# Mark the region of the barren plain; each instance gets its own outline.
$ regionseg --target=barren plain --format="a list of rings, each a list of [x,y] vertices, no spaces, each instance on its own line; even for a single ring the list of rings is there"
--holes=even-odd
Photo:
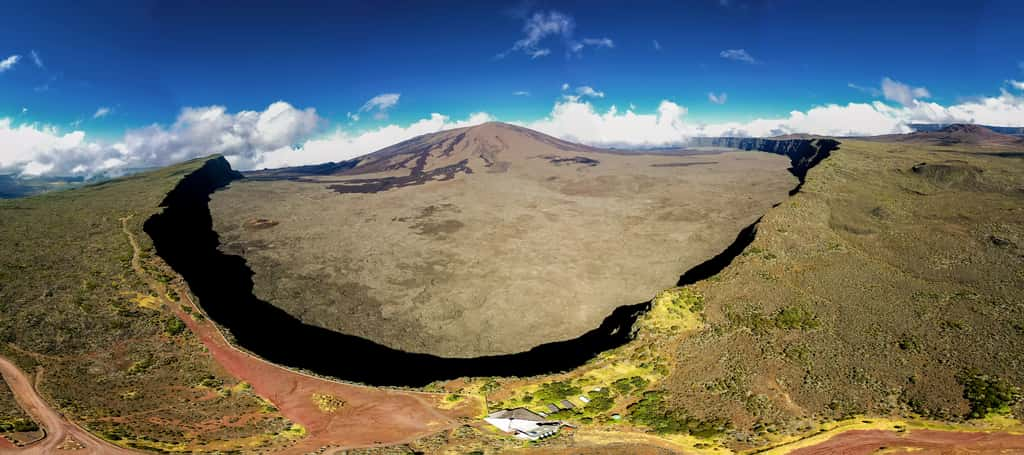
[[[674,285],[682,273],[723,250],[740,231],[785,197],[798,181],[787,171],[787,157],[772,154],[711,149],[694,152],[629,153],[596,149],[562,141],[510,125],[493,123],[421,137],[383,150],[361,160],[357,167],[327,174],[281,172],[252,175],[211,196],[210,208],[223,252],[244,256],[254,273],[255,295],[310,324],[371,340],[393,348],[448,357],[470,357],[521,352],[544,343],[574,338],[599,325],[616,307],[650,300],[656,292]]]

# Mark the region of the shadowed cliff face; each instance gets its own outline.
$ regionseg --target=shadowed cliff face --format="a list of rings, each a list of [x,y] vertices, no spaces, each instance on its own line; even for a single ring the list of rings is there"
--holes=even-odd
[[[788,156],[792,164],[790,171],[803,183],[807,171],[829,156],[832,151],[838,148],[840,142],[830,139],[791,139],[781,140],[754,138],[721,137],[723,138],[694,138],[690,144],[697,146],[706,146],[734,148],[743,150],[758,151]]]
[[[597,328],[576,339],[545,344],[522,353],[466,359],[454,359],[400,351],[360,338],[305,324],[289,314],[254,296],[252,274],[243,258],[218,251],[219,238],[212,228],[212,221],[207,204],[211,193],[242,177],[221,158],[215,158],[184,178],[167,196],[162,204],[165,210],[146,221],[143,229],[152,238],[158,255],[185,279],[203,309],[213,321],[229,331],[236,344],[272,362],[356,382],[394,386],[422,386],[437,380],[469,376],[503,376],[536,375],[569,370],[582,365],[600,352],[622,345],[632,338],[631,328],[637,317],[650,307],[647,302],[618,308]]]
[[[184,178],[162,203],[164,211],[148,219],[143,227],[153,240],[157,253],[176,271],[182,275],[210,318],[228,331],[239,346],[273,362],[347,380],[377,385],[422,386],[434,381],[469,376],[529,376],[566,371],[582,365],[601,352],[623,345],[632,339],[632,328],[636,318],[651,307],[647,302],[619,307],[596,328],[575,339],[544,344],[521,353],[470,358],[450,358],[401,351],[358,337],[307,324],[253,294],[253,275],[244,258],[218,250],[220,239],[215,231],[208,205],[211,194],[242,177],[222,158],[215,158]],[[828,140],[792,140],[782,141],[724,138],[710,145],[764,151],[786,155],[794,162],[792,171],[802,182],[807,170],[822,160],[839,142]],[[678,284],[685,285],[718,273],[753,239],[757,223],[745,229],[725,251],[681,276]]]

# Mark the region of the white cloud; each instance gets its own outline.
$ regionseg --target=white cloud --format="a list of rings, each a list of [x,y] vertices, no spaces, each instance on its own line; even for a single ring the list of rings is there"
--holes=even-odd
[[[315,136],[323,121],[312,108],[298,109],[285,102],[275,102],[262,111],[227,112],[221,105],[183,109],[174,123],[129,130],[121,140],[109,143],[88,139],[84,131],[63,132],[53,126],[34,123],[16,124],[12,118],[0,118],[0,174],[12,172],[27,175],[115,175],[128,169],[159,166],[213,153],[222,153],[239,169],[301,165],[349,159],[421,134],[482,123],[494,119],[490,114],[478,113],[458,122],[437,113],[408,125],[389,125],[362,131],[338,127],[324,136]],[[963,122],[1005,126],[1024,126],[1024,97],[1003,89],[998,96],[981,97],[949,106],[918,100],[908,106],[879,100],[869,103],[830,104],[771,118],[760,118],[745,122],[704,123],[689,119],[686,107],[665,99],[652,111],[642,112],[632,106],[621,112],[614,106],[601,112],[582,95],[563,95],[544,119],[516,123],[569,140],[604,146],[635,147],[661,146],[685,143],[688,138],[703,136],[768,136],[797,133],[844,136],[872,135],[909,132],[909,124]]]
[[[183,109],[174,123],[167,127],[156,125],[127,131],[120,141],[109,143],[87,140],[85,132],[78,130],[63,134],[55,126],[34,124],[14,125],[11,118],[0,118],[0,173],[17,173],[25,175],[82,175],[115,174],[131,168],[161,166],[219,152],[243,169],[263,159],[265,154],[304,142],[319,126],[320,120],[314,109],[299,110],[284,102],[275,102],[263,111],[243,111],[233,114],[221,106],[213,106]]]
[[[929,91],[923,87],[913,87],[907,84],[885,77],[882,81],[881,90],[885,99],[897,102],[905,106],[911,106],[915,104],[917,99],[930,97]]]
[[[93,114],[93,118],[96,119],[104,117],[109,115],[112,113],[112,109],[108,107],[99,107],[95,113]]]
[[[719,94],[716,94],[712,92],[708,92],[708,98],[711,103],[721,105],[727,103],[727,93],[723,92]]]
[[[873,97],[877,97],[881,96],[882,92],[881,90],[875,87],[868,87],[855,84],[851,82],[847,84],[848,87],[862,92],[870,95]]]
[[[41,58],[37,52],[35,50],[31,50],[30,54],[32,58],[35,65],[40,68],[44,68],[44,64]]]
[[[639,113],[633,108],[621,113],[613,106],[604,112],[598,112],[592,104],[578,97],[563,97],[545,119],[520,124],[566,139],[595,145],[629,147],[663,146],[684,143],[689,137],[712,136],[727,136],[762,137],[801,133],[838,136],[860,136],[910,132],[909,123],[944,123],[959,122],[1006,126],[1024,126],[1024,99],[1003,90],[999,97],[985,97],[951,106],[919,101],[912,106],[893,106],[880,101],[869,103],[828,104],[803,111],[792,111],[788,115],[775,118],[761,118],[746,122],[703,123],[686,121],[687,108],[667,100],[662,101],[655,113]]]
[[[12,68],[18,63],[22,56],[16,54],[8,57],[6,59],[0,60],[0,73],[6,72]]]
[[[611,48],[615,48],[614,41],[609,38],[584,38],[582,41],[583,45],[589,46]]]
[[[1017,90],[1024,91],[1024,82],[1019,81],[1015,80],[1008,80],[1007,83]]]
[[[373,97],[365,103],[357,112],[374,112],[374,119],[382,120],[387,118],[387,111],[397,105],[401,95],[397,93],[385,93]],[[349,117],[355,121],[359,120],[358,114]]]
[[[604,98],[605,94],[604,92],[596,90],[589,86],[581,86],[576,88],[576,92],[578,96],[585,97],[600,98]]]
[[[561,86],[561,90],[564,91],[568,90],[570,87],[571,86],[567,83],[563,83]]]
[[[720,52],[720,57],[731,60],[733,60],[751,64],[757,63],[757,60],[752,56],[744,49],[728,49]]]
[[[530,92],[528,91],[517,91],[512,93],[515,96],[530,96]]]
[[[540,11],[526,17],[522,31],[524,36],[515,42],[512,47],[496,55],[495,59],[502,59],[513,53],[520,52],[534,59],[550,55],[552,51],[548,46],[542,44],[550,39],[558,39],[566,49],[568,55],[577,55],[587,46],[595,47],[614,48],[614,41],[606,37],[577,40],[573,38],[576,25],[573,17],[557,11]]]
[[[660,51],[662,48],[659,41],[657,40],[653,40],[652,43],[653,48],[658,51]]]
[[[351,132],[339,128],[326,137],[308,140],[300,147],[279,149],[264,155],[261,160],[252,164],[249,168],[271,168],[323,163],[330,161],[342,161],[354,158],[420,135],[450,129],[471,126],[495,120],[492,116],[486,113],[475,113],[461,121],[453,121],[447,116],[434,112],[429,118],[419,120],[407,126],[389,125],[362,132]]]

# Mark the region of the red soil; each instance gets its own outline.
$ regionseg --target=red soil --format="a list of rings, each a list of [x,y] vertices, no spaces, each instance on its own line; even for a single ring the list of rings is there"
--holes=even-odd
[[[918,454],[1024,454],[1024,436],[1008,433],[997,433],[925,430],[913,430],[901,433],[881,430],[854,430],[841,433],[817,445],[794,450],[790,455],[819,455],[832,454],[855,455],[876,453],[883,448],[890,451],[901,449]]]
[[[393,445],[409,442],[456,426],[460,417],[471,418],[480,412],[480,403],[467,403],[450,410],[443,410],[437,405],[443,402],[444,395],[374,388],[336,382],[292,371],[268,362],[236,348],[229,344],[214,325],[206,320],[199,323],[175,305],[171,307],[208,349],[213,358],[230,374],[250,384],[258,395],[270,401],[287,418],[307,428],[308,436],[289,448],[288,452],[302,453],[322,447],[352,448]],[[344,406],[332,413],[321,411],[313,397],[313,393],[329,395],[344,401]],[[188,293],[178,291],[190,303]],[[308,347],[312,349],[321,349],[325,347]]]

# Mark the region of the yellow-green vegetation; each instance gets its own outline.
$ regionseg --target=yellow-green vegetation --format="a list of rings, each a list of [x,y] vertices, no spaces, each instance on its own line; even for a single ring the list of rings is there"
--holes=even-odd
[[[277,413],[266,413],[241,425],[224,425],[217,423],[262,410],[263,403],[249,392],[207,400],[208,390],[192,387],[210,377],[229,387],[237,382],[214,364],[197,338],[174,322],[173,315],[131,267],[133,250],[122,229],[121,219],[130,216],[126,225],[140,242],[142,265],[153,278],[166,280],[173,275],[152,253],[152,243],[142,230],[142,223],[157,210],[166,193],[186,174],[199,168],[206,161],[198,160],[77,189],[0,202],[0,288],[0,353],[30,373],[40,367],[45,372],[39,385],[41,394],[72,420],[124,444],[142,444],[148,447],[195,447],[213,440],[232,440],[281,431],[289,424]]]
[[[663,291],[653,300],[651,309],[639,319],[636,325],[636,339],[627,345],[601,354],[586,366],[568,374],[517,383],[515,387],[503,386],[504,381],[494,377],[478,381],[477,390],[484,395],[497,392],[507,397],[501,401],[489,403],[491,408],[505,408],[524,407],[549,414],[549,418],[568,421],[578,425],[616,425],[627,420],[634,425],[661,433],[693,434],[704,439],[721,431],[722,424],[718,421],[702,421],[684,416],[682,412],[658,418],[652,418],[656,404],[664,392],[646,392],[658,383],[669,371],[668,358],[658,348],[702,326],[700,312],[703,308],[704,297],[692,288],[683,287]],[[573,408],[551,413],[547,405],[554,404],[562,408],[561,400],[566,400],[573,404]],[[622,416],[635,411],[644,417],[623,420]],[[671,423],[663,423],[667,419],[673,419]]]
[[[320,411],[327,413],[333,413],[339,410],[345,405],[345,401],[329,394],[317,393],[313,393],[311,398],[317,406]]]

